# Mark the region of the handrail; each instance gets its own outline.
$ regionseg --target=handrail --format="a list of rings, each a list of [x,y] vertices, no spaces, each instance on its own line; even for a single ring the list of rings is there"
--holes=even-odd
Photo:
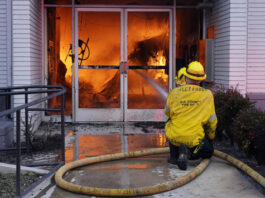
[[[39,183],[48,177],[56,171],[60,167],[65,164],[65,154],[64,131],[64,120],[65,98],[65,94],[66,92],[64,87],[59,85],[32,85],[30,86],[22,86],[4,87],[0,87],[0,96],[10,97],[14,95],[25,95],[25,104],[20,105],[16,107],[10,108],[1,112],[0,113],[0,118],[6,116],[16,113],[16,150],[17,154],[16,167],[16,196],[21,197],[26,194],[34,188]],[[25,109],[25,130],[27,151],[29,154],[29,140],[28,111],[52,111],[61,112],[61,143],[62,161],[58,162],[56,167],[51,170],[51,171],[29,187],[21,193],[20,177],[21,171],[20,169],[21,165],[21,131],[20,127],[21,123],[21,110]],[[61,96],[61,104],[58,109],[42,108],[28,108],[30,107],[43,102],[51,99],[58,96]],[[32,101],[28,102],[28,94],[48,94],[48,95]],[[23,89],[25,91],[16,91]],[[35,90],[28,90],[33,89]]]

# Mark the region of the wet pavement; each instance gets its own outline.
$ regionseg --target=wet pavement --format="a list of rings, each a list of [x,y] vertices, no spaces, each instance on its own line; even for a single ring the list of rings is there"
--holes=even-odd
[[[66,125],[65,129],[66,133],[66,152],[66,163],[76,160],[88,157],[115,153],[139,150],[150,148],[157,148],[167,146],[163,123],[152,123],[147,125],[143,123],[123,123],[103,124],[99,123],[94,124]],[[149,186],[173,180],[185,175],[194,169],[200,162],[200,160],[194,161],[190,161],[186,171],[181,171],[176,166],[167,163],[168,154],[161,154],[157,155],[152,155],[136,158],[131,158],[120,160],[99,163],[78,168],[66,173],[64,179],[75,184],[93,187],[108,188],[133,188]],[[219,198],[236,197],[246,198],[253,197],[265,197],[261,192],[259,192],[251,180],[235,168],[224,161],[213,157],[212,161],[206,170],[193,181],[183,186],[173,190],[154,195],[144,197],[184,197],[188,198],[213,197]],[[57,187],[52,179],[50,184],[44,187],[37,194],[27,197],[50,198],[91,197],[96,196],[87,196],[69,192]],[[54,134],[59,133],[61,130],[54,125],[52,130]],[[57,160],[55,151],[47,160]],[[40,159],[44,160],[45,156],[39,156]],[[42,128],[47,131],[46,127]]]

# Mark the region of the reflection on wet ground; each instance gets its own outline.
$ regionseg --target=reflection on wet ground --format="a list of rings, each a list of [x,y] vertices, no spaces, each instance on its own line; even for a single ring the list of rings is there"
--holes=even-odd
[[[65,129],[66,160],[68,163],[72,161],[92,156],[121,152],[131,151],[157,147],[163,147],[167,145],[164,133],[164,123],[157,123],[153,124],[147,123],[126,123],[104,124],[98,123],[96,124],[80,124],[78,125],[66,124]],[[188,161],[188,169],[184,171],[179,170],[177,166],[167,163],[168,152],[164,154],[152,155],[135,158],[130,158],[112,161],[103,162],[80,167],[67,172],[64,176],[64,179],[72,183],[85,186],[105,188],[131,188],[144,187],[166,182],[176,179],[188,174],[191,171],[200,163],[200,160],[192,161]],[[233,168],[219,159],[213,158],[212,162],[204,173],[188,184],[180,188],[174,189],[170,191],[148,196],[144,196],[149,198],[168,197],[185,197],[189,198],[206,197],[239,197],[243,198],[254,197],[263,197],[252,184],[247,181],[237,169]],[[88,196],[70,192],[58,187],[52,180],[48,187],[42,188],[38,190],[36,198],[56,198],[89,197],[94,198],[98,196]],[[23,156],[23,161],[44,162],[56,161],[60,156],[58,149],[41,153],[37,152],[30,156]],[[60,134],[60,125],[54,124],[48,126],[42,125],[39,130],[40,136],[43,133],[49,133],[52,135],[56,135]],[[55,143],[50,143],[56,145],[56,139]]]
[[[130,124],[118,123],[104,125],[106,124],[79,125],[74,127],[66,136],[66,149],[65,153],[66,159],[66,163],[70,162],[74,160],[82,159],[88,157],[109,154],[132,151],[145,149],[150,148],[166,147],[166,140],[162,123],[150,124],[142,124],[138,123]]]
[[[187,171],[180,171],[177,166],[171,165],[167,163],[167,154],[161,154],[159,155],[153,155],[146,157],[136,158],[132,158],[121,160],[112,161],[101,163],[94,164],[72,170],[65,175],[65,180],[75,184],[93,187],[106,188],[139,188],[145,186],[149,186],[154,185],[173,180],[186,174],[196,165],[198,165],[199,161],[193,162],[193,166],[192,164]]]
[[[163,147],[167,146],[164,130],[164,123],[160,122],[138,122],[132,123],[117,122],[113,123],[101,123],[79,124],[73,124],[65,123],[65,151],[66,163],[76,160],[88,157],[109,154],[153,148]],[[28,156],[26,155],[22,157],[23,164],[27,164],[39,162],[45,162],[57,161],[60,157],[60,151],[54,149],[47,151],[34,153],[33,155]],[[48,133],[51,136],[58,137],[60,134],[60,124],[47,124],[43,123],[38,130],[38,136],[41,137]],[[58,140],[58,146],[53,146],[59,148],[59,144],[60,140]],[[55,140],[52,144],[57,144]]]
[[[109,154],[124,152],[140,150],[150,148],[166,147],[166,139],[164,134],[110,134],[108,135],[75,135],[73,139],[72,138],[72,143],[67,145],[65,153],[66,159],[66,163],[76,160],[94,156]]]
[[[167,146],[167,144],[164,132],[164,123],[111,123],[106,124],[90,124],[66,125],[65,148],[66,163],[89,157],[116,153],[163,147]],[[157,184],[175,179],[184,175],[191,170],[199,163],[197,162],[186,171],[181,171],[174,165],[167,164],[168,153],[133,158],[130,158],[94,164],[78,168],[66,173],[65,178],[68,181],[76,184],[94,187],[109,188],[133,188]],[[61,131],[54,128],[54,133]]]

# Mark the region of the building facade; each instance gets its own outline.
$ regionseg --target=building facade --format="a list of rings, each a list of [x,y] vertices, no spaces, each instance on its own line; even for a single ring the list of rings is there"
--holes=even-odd
[[[162,121],[164,104],[163,92],[167,92],[175,86],[174,78],[179,68],[187,65],[189,61],[198,60],[204,63],[208,76],[207,82],[224,87],[237,87],[241,93],[256,101],[258,107],[265,109],[265,13],[265,0],[210,0],[206,1],[192,0],[187,1],[179,0],[165,1],[133,0],[119,1],[65,0],[61,1],[37,0],[0,0],[0,47],[0,87],[11,86],[46,84],[60,84],[66,86],[66,105],[67,121],[74,122],[107,121]],[[16,96],[13,100],[13,107],[24,103],[23,96]],[[56,115],[38,114],[39,121],[51,116],[56,119]],[[58,103],[56,99],[44,105],[55,107]],[[32,95],[29,100],[37,99],[39,95]],[[152,83],[158,84],[162,91],[158,90]]]

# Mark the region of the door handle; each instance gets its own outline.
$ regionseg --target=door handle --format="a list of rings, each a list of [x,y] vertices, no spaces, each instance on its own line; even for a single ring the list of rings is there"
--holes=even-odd
[[[129,65],[127,61],[121,61],[120,64],[120,73],[123,74],[128,74]]]

